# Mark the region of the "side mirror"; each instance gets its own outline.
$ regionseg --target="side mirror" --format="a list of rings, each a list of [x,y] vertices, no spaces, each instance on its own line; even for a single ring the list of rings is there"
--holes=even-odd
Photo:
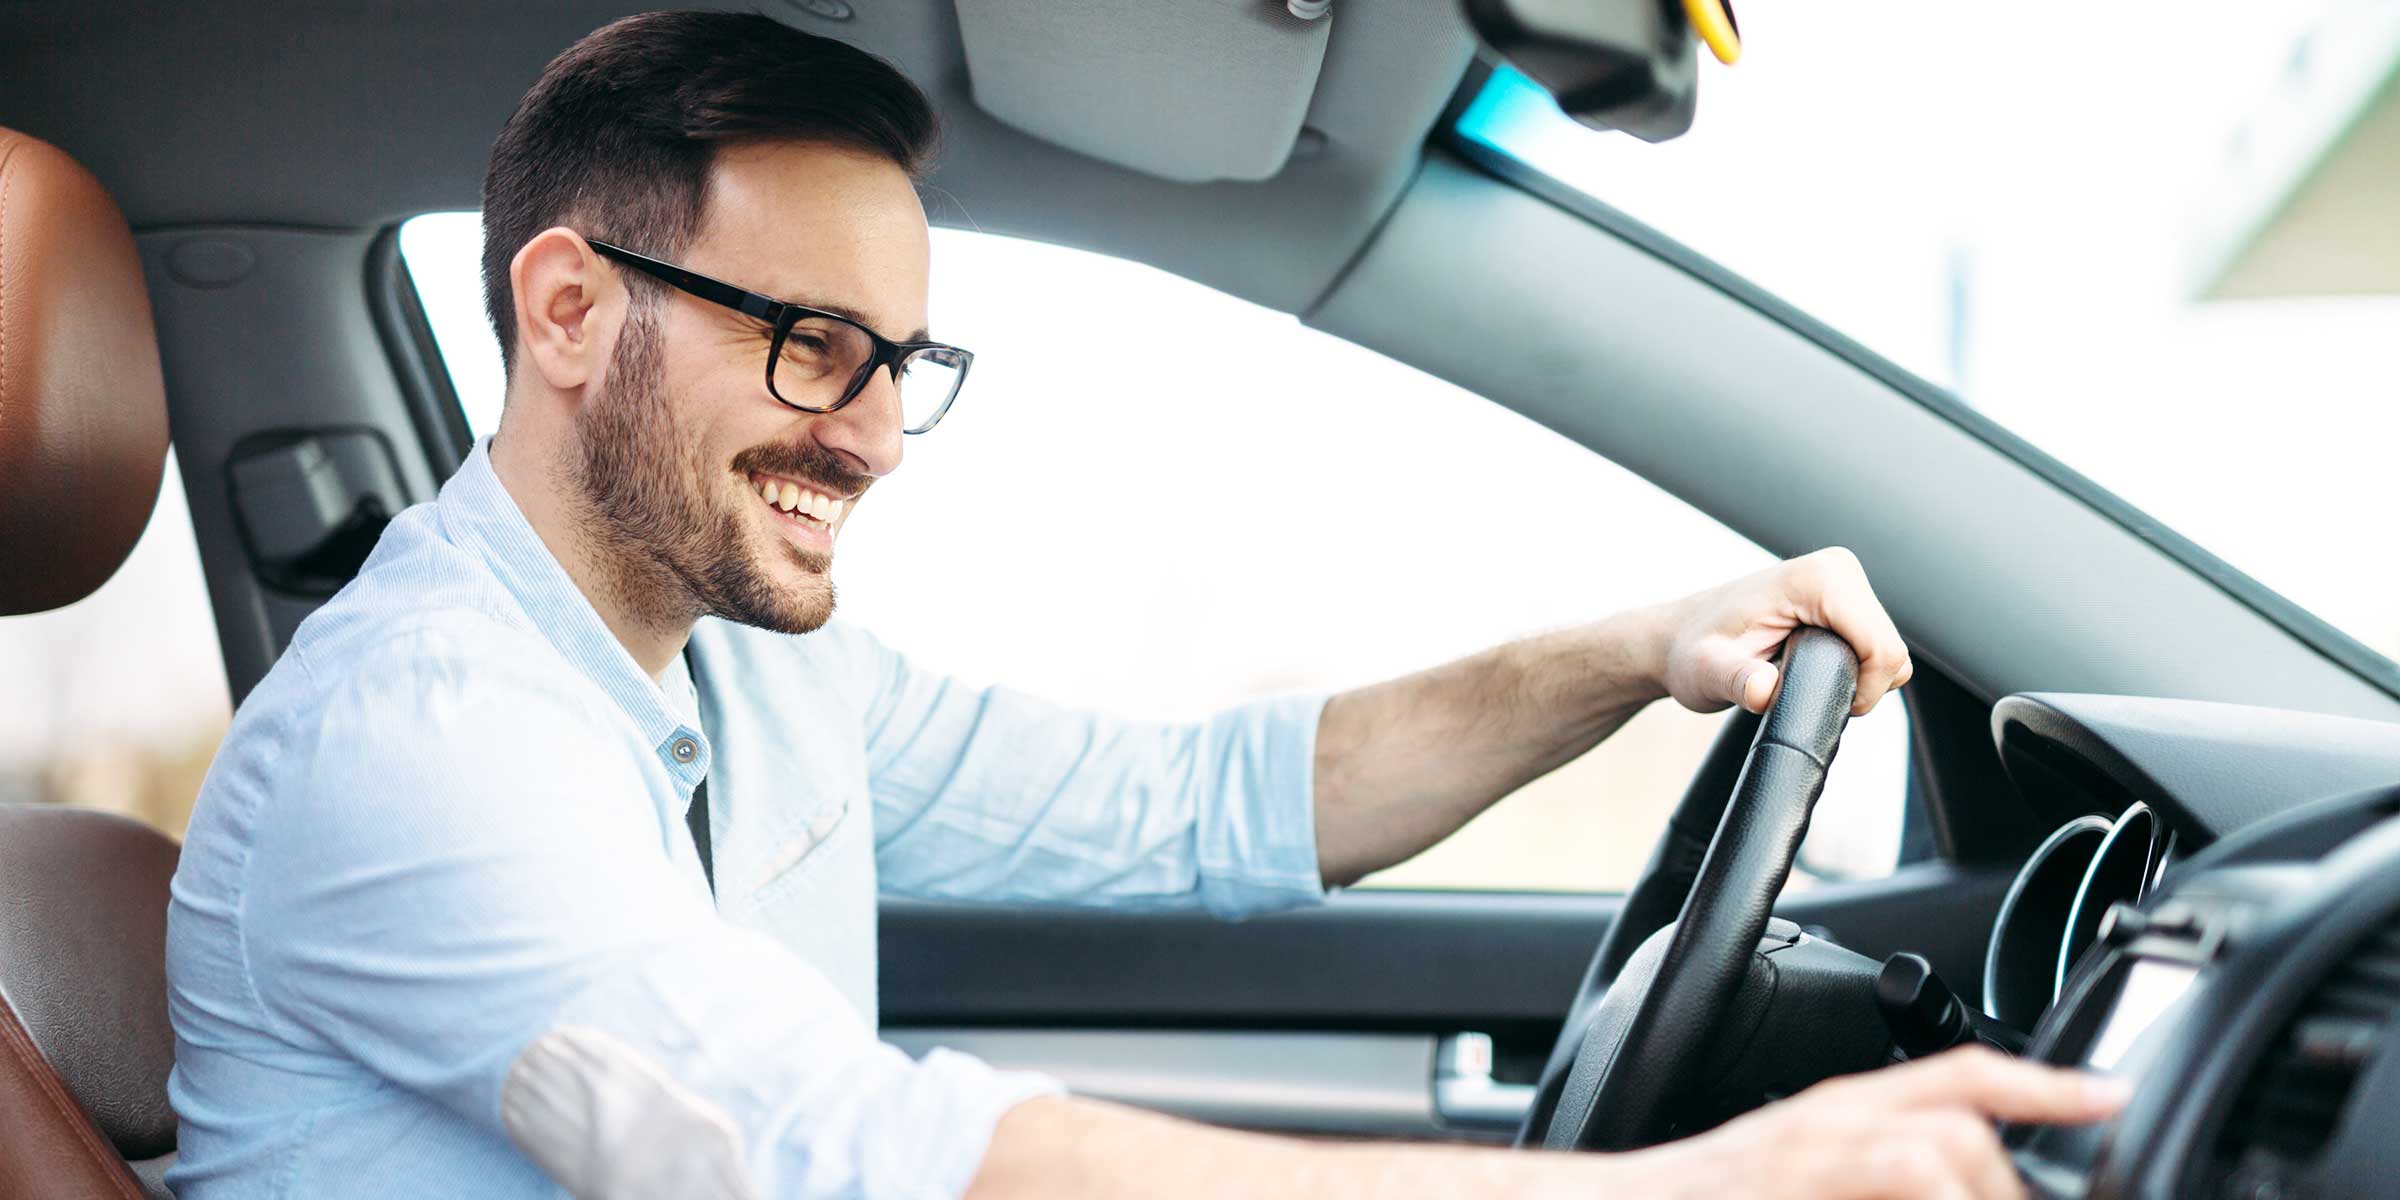
[[[1586,125],[1621,130],[1653,144],[1671,139],[1689,130],[1696,108],[1698,43],[1705,38],[1716,56],[1729,63],[1739,54],[1739,39],[1727,0],[1463,0],[1466,14],[1484,43],[1554,95],[1562,109]]]

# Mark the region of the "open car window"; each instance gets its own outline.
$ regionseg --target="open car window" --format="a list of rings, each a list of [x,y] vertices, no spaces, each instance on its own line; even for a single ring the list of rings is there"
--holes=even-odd
[[[1768,553],[1624,469],[1497,405],[1283,315],[1139,264],[1017,239],[937,229],[931,318],[934,335],[977,352],[973,378],[937,431],[907,440],[905,465],[851,518],[836,567],[840,612],[930,668],[1135,716],[1192,717],[1275,691],[1342,688],[1412,671],[1524,634],[1687,593],[1768,564]],[[1371,885],[1522,890],[1617,890],[1631,882],[1719,722],[1662,702],[1583,759],[1537,781],[1425,855],[1375,877]],[[482,314],[474,214],[432,214],[409,223],[402,248],[473,428],[489,433],[500,408],[499,360]],[[1813,869],[1851,877],[1887,874],[1898,857],[1907,729],[1898,705],[1885,705],[1849,734],[1807,858]]]
[[[11,684],[0,692],[0,803],[52,803],[117,812],[179,837],[185,828],[202,778],[230,719],[231,705],[224,666],[178,464],[170,451],[151,518],[125,563],[92,595],[60,610],[0,618],[0,676]]]
[[[1745,56],[1730,70],[1704,59],[1699,115],[1690,134],[1656,146],[1577,125],[1524,77],[1501,69],[1459,117],[1457,136],[1562,184],[1763,289],[1959,399],[2381,655],[2356,656],[2389,687],[2400,678],[2400,557],[2389,553],[2389,449],[2400,437],[2387,344],[2400,315],[2400,247],[2365,175],[2399,111],[2391,65],[2400,53],[2400,9],[2372,4],[1934,6],[1880,0],[1840,6],[1744,6]]]

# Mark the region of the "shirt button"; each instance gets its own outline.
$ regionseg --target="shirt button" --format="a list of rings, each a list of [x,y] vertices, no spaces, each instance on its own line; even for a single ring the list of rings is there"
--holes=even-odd
[[[670,744],[670,754],[679,763],[687,764],[692,762],[698,757],[698,746],[695,740],[689,737],[678,737]]]

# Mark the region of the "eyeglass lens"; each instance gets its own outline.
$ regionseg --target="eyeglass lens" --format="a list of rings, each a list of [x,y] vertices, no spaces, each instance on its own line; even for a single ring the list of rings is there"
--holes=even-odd
[[[775,366],[774,391],[787,401],[815,410],[836,405],[865,372],[874,355],[874,344],[863,329],[842,320],[804,316],[792,325]],[[904,429],[914,433],[929,427],[939,417],[962,381],[965,364],[963,355],[947,348],[928,348],[910,352],[900,363],[897,373]]]

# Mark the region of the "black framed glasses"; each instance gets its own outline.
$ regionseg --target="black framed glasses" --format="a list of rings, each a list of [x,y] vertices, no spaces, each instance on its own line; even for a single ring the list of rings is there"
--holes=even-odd
[[[771,328],[766,373],[769,392],[787,407],[815,414],[835,412],[855,398],[878,370],[890,369],[900,396],[904,433],[921,434],[933,428],[954,401],[974,360],[971,351],[935,342],[895,342],[841,314],[781,301],[588,236],[586,242],[605,256],[639,270],[688,293],[766,323]]]

